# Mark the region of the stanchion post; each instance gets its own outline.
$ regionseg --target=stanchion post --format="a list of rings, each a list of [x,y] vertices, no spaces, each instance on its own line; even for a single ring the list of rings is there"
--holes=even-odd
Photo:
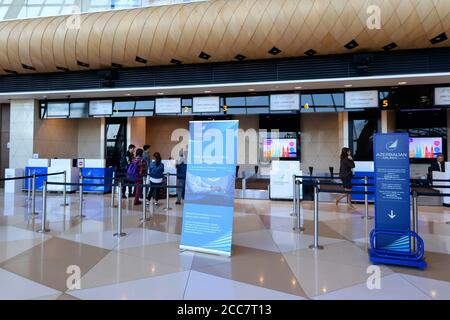
[[[42,206],[41,225],[41,229],[37,231],[40,233],[46,233],[50,231],[50,230],[46,228],[47,212],[47,181],[44,181],[43,188],[43,201]]]
[[[311,249],[318,250],[322,250],[324,246],[320,246],[319,243],[319,215],[318,210],[319,212],[319,181],[317,180],[315,185],[314,186],[314,244],[308,247]]]
[[[293,181],[293,214],[292,212],[291,216],[296,216],[297,214],[297,207],[296,200],[297,196],[296,191],[296,176],[295,173],[292,177]]]
[[[30,199],[31,201],[31,190],[32,178],[28,178],[28,189],[27,187],[28,191],[27,189],[28,193],[28,204]],[[31,176],[31,170],[28,170],[28,176]]]
[[[139,220],[142,222],[146,222],[151,220],[147,217],[146,200],[146,194],[147,188],[144,180],[143,182],[142,190],[143,194],[143,206],[142,210],[143,210],[142,214],[142,218]]]
[[[297,223],[296,227],[292,228],[295,229],[293,230],[304,231],[303,216],[301,213],[300,202],[300,186],[301,184],[299,180],[295,180],[294,187],[295,185],[294,193],[296,201],[294,202],[295,204],[295,208],[294,212],[297,219],[296,218]]]
[[[413,209],[413,230],[417,235],[418,233],[418,195],[417,191],[414,190],[413,192],[412,203]],[[415,237],[413,237],[412,242],[412,248],[414,252],[417,250],[417,241]]]
[[[116,188],[115,183],[115,173],[114,171],[112,175],[112,179],[111,186],[112,184],[111,195],[111,207],[116,207],[115,200],[115,192]]]
[[[80,218],[84,218],[87,216],[83,215],[83,185],[82,187],[83,181],[83,177],[81,174],[80,178],[79,191],[79,216]]]
[[[168,211],[173,209],[171,207],[170,209],[169,196],[170,198],[169,189],[169,181],[170,175],[171,174],[167,173],[166,184],[166,205],[165,210]]]
[[[126,236],[126,233],[122,232],[122,183],[120,180],[118,186],[119,187],[118,202],[118,208],[117,227],[117,231],[114,235],[114,237],[118,237],[118,238]]]
[[[31,211],[33,215],[37,215],[38,214],[35,209],[35,205],[36,185],[36,176],[37,175],[33,174],[32,181],[32,204]]]
[[[63,179],[64,183],[63,188],[63,204],[60,206],[68,206],[67,199],[67,189],[66,191],[67,187],[66,185],[67,181],[67,171],[64,171],[64,175]]]
[[[365,214],[362,218],[364,219],[371,220],[374,218],[370,216],[369,215],[368,195],[368,178],[366,175],[364,178],[364,200],[365,210]]]

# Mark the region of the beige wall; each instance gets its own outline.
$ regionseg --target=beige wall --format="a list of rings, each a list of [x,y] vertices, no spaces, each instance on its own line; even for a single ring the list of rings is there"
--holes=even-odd
[[[96,118],[92,118],[88,119],[78,119],[78,158],[104,158],[103,150],[104,148],[104,128],[102,124],[104,121],[104,119]]]
[[[144,142],[151,146],[151,153],[156,152],[160,152],[163,158],[167,159],[171,155],[173,148],[182,140],[171,141],[172,134],[175,130],[180,129],[184,130],[187,133],[189,129],[189,123],[192,119],[192,117],[162,117],[158,118],[146,118],[146,141]],[[253,129],[258,130],[259,126],[259,120],[258,116],[234,116],[233,120],[239,120],[239,127],[244,130]],[[145,124],[135,124],[136,128],[140,128]],[[132,137],[134,131],[133,127],[132,125],[131,133]],[[177,157],[178,152],[174,152],[174,156]],[[132,143],[136,144],[137,139],[132,141]],[[251,152],[258,152],[258,150],[252,151]],[[140,132],[138,129],[135,131]]]
[[[301,114],[301,126],[302,130],[301,143],[302,170],[308,173],[308,167],[313,165],[315,173],[322,172],[329,172],[329,167],[333,166],[336,173],[339,169],[339,159],[340,149],[342,148],[340,140],[340,132],[339,115],[336,113],[323,113],[319,114]]]
[[[155,152],[160,152],[163,159],[168,159],[171,155],[172,149],[180,142],[176,141],[171,141],[171,137],[173,132],[177,129],[183,129],[187,131],[189,128],[189,123],[192,119],[192,117],[166,117],[154,118],[150,117],[152,118],[147,118],[146,143],[151,146],[150,152],[153,154]]]
[[[144,117],[139,117],[137,118],[130,118],[128,122],[129,127],[130,125],[130,131],[129,129],[130,134],[129,141],[133,144],[140,148],[148,142],[146,142],[147,138],[147,134],[146,130],[147,126],[147,119]]]
[[[78,151],[78,121],[75,119],[52,119],[42,120],[38,119],[35,124],[34,153],[38,153],[40,158],[67,158],[69,159],[77,157]]]

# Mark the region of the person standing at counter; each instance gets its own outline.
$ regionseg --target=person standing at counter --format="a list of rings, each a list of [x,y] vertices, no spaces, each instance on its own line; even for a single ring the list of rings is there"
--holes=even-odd
[[[177,192],[177,199],[176,204],[179,205],[181,204],[181,199],[184,199],[185,187],[187,168],[187,166],[184,157],[183,150],[181,150],[180,153],[180,158],[176,167],[177,171],[177,183],[178,187]]]
[[[125,154],[122,158],[120,164],[120,172],[118,173],[122,174],[123,179],[123,175],[127,175],[129,165],[131,164],[134,158],[134,154],[136,149],[136,146],[132,144],[128,145],[128,149]],[[123,198],[127,198],[126,193],[126,186],[125,186],[123,187],[122,188],[122,196]],[[133,196],[132,193],[132,187],[128,187],[128,193],[129,197]],[[128,182],[126,177],[125,177],[124,181],[125,185]]]
[[[343,148],[341,153],[340,160],[340,165],[339,176],[343,183],[344,190],[348,191],[352,191],[352,185],[353,171],[352,171],[355,167],[355,163],[354,163],[351,150],[348,148]],[[339,205],[339,202],[346,197],[348,204],[351,208],[355,208],[354,207],[351,202],[351,193],[347,194],[344,194],[338,197],[336,201],[336,205]]]
[[[444,172],[445,172],[445,160],[443,154],[439,154],[437,157],[437,159],[432,162],[431,167],[431,171]]]
[[[151,163],[148,171],[150,178],[150,191],[147,197],[147,200],[151,201],[152,197],[153,197],[155,205],[159,204],[158,203],[160,190],[163,183],[164,163],[163,165],[161,156],[159,152],[155,152],[153,156],[154,160]]]
[[[143,179],[147,169],[146,163],[143,157],[143,149],[138,148],[135,157],[130,165],[129,165],[127,173],[127,180],[131,183],[135,184],[134,201],[134,205],[138,205],[142,204],[140,197],[142,190]]]

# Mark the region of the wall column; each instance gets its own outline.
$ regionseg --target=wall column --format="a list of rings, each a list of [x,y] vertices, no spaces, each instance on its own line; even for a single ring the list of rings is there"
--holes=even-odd
[[[347,147],[351,147],[349,144],[349,129],[348,112],[340,112],[339,114],[338,112],[339,130],[339,138],[340,148]]]
[[[10,117],[10,139],[9,162],[11,168],[23,168],[27,166],[29,159],[33,156],[37,122],[39,121],[39,106],[37,100],[11,100]]]
[[[387,110],[382,110],[381,113],[381,133],[391,133],[396,131],[396,116],[395,111]]]

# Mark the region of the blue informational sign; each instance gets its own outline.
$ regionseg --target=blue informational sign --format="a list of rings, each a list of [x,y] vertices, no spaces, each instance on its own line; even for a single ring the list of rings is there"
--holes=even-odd
[[[236,171],[237,153],[238,121],[199,121],[190,123],[190,138],[188,152],[188,161],[185,191],[185,199],[180,248],[190,250],[231,256],[232,233],[234,210],[235,177]]]
[[[100,193],[104,193],[111,192],[112,188],[111,185],[112,181],[112,177],[114,169],[112,168],[82,168],[82,173],[84,178],[83,182],[87,184],[98,184],[98,186],[84,186],[82,191],[89,192]]]
[[[396,133],[394,134],[376,134],[374,142],[375,172],[375,229],[403,231],[408,232],[411,230],[410,219],[410,170],[409,147],[409,138],[408,134]],[[403,252],[411,252],[411,238],[407,235],[402,236],[394,235],[381,235],[377,238],[376,245],[376,249],[380,249]]]
[[[36,175],[48,174],[48,168],[46,167],[26,167],[25,170],[25,175],[29,176]],[[47,181],[47,176],[38,176],[40,177],[36,177],[36,190],[41,191],[43,190],[44,181]],[[31,179],[25,179],[24,188],[25,190],[32,189],[31,183]]]

